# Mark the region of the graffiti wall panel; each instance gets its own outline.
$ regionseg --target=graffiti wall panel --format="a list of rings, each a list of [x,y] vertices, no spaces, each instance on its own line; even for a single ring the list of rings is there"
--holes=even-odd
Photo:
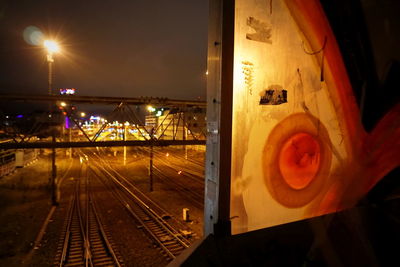
[[[335,211],[352,205],[365,193],[372,180],[377,181],[378,177],[366,177],[366,167],[371,162],[363,161],[360,156],[366,151],[365,142],[368,138],[360,123],[357,106],[350,85],[337,45],[318,1],[272,0],[268,1],[246,0],[236,0],[235,33],[232,163],[231,207],[232,231],[235,234],[302,219]],[[399,162],[396,158],[385,170],[398,166]],[[360,186],[359,190],[348,190],[356,181]],[[357,181],[361,177],[365,178],[361,184]]]

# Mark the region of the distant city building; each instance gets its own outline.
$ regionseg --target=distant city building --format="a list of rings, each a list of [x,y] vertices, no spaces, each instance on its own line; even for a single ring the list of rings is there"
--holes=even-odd
[[[145,121],[145,127],[150,134],[151,129],[154,129],[154,134],[156,138],[169,139],[194,139],[193,135],[197,138],[204,133],[206,126],[206,110],[201,108],[193,108],[187,110],[183,112],[177,109],[167,110],[163,110],[161,115],[159,114],[159,110],[154,112],[156,114],[147,115]]]
[[[60,94],[63,95],[74,95],[76,91],[76,89],[74,88],[61,88],[60,90]]]

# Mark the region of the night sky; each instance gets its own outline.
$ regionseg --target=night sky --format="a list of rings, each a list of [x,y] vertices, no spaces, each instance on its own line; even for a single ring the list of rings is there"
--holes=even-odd
[[[185,0],[152,1],[136,0],[113,1],[109,0],[60,1],[38,0],[1,0],[0,8],[0,93],[33,94],[47,94],[47,70],[46,53],[42,46],[28,44],[23,35],[25,29],[30,26],[36,26],[46,37],[56,39],[60,44],[62,52],[55,55],[54,72],[54,88],[76,88],[79,95],[135,97],[143,96],[164,97],[175,99],[198,99],[205,100],[206,88],[206,75],[208,1],[204,0],[189,1]]]

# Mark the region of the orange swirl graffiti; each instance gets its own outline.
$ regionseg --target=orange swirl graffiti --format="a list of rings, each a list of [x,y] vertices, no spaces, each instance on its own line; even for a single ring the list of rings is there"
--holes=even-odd
[[[285,206],[291,208],[301,207],[309,203],[317,197],[328,181],[332,157],[330,139],[327,130],[317,118],[307,113],[296,113],[287,117],[277,124],[271,132],[265,144],[262,157],[263,167],[263,173],[265,184],[271,195],[276,201]]]

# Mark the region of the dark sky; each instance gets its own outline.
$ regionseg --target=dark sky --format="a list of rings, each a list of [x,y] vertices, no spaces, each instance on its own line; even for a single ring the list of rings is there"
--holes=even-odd
[[[23,39],[23,31],[29,26],[38,27],[44,35],[58,40],[63,51],[55,56],[54,70],[54,88],[76,88],[79,95],[138,97],[142,96],[165,97],[177,99],[205,99],[206,89],[206,63],[208,8],[208,0],[160,0],[156,1],[140,0],[83,0],[79,1],[19,0],[1,0],[0,8],[0,93],[21,93],[47,94],[47,66],[44,49],[39,46],[30,45]]]

